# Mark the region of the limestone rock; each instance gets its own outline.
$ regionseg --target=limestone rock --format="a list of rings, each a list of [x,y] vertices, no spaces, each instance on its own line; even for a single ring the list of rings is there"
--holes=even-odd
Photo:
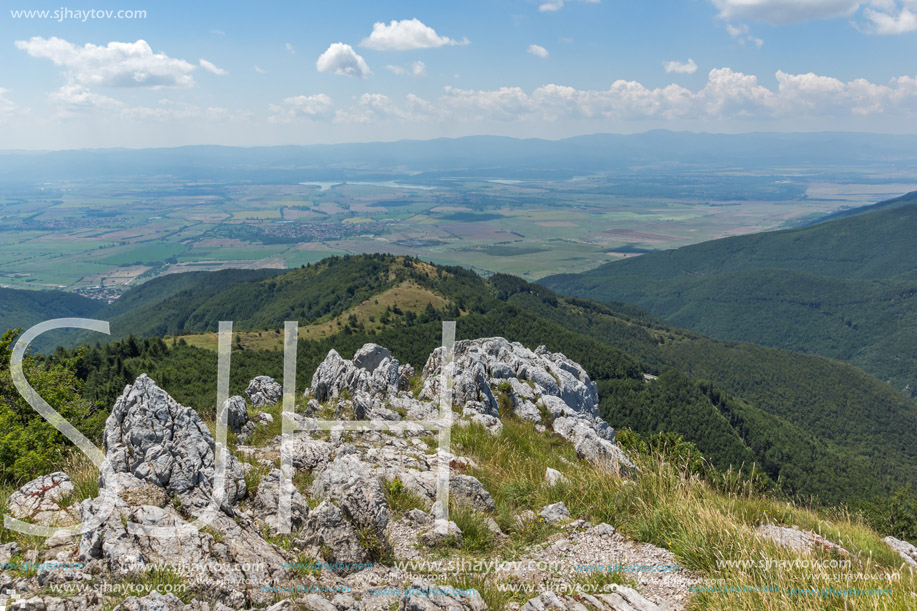
[[[397,394],[399,387],[399,364],[384,347],[373,344],[365,344],[355,355],[353,360],[344,360],[333,348],[316,370],[311,380],[311,394],[317,401],[325,401],[338,398],[345,389],[353,396],[360,392],[375,396],[392,397]]]
[[[104,437],[107,465],[115,472],[129,473],[138,479],[150,482],[164,489],[169,496],[177,495],[188,510],[194,512],[207,507],[212,495],[219,494],[216,489],[215,442],[209,430],[195,411],[178,403],[144,374],[139,377],[118,399],[106,422]],[[231,504],[243,498],[246,492],[243,471],[237,459],[224,450],[224,492],[221,508],[231,514]],[[104,468],[100,482],[102,488],[112,484],[109,473]]]
[[[472,476],[460,474],[454,474],[450,476],[450,494],[455,496],[458,501],[466,503],[471,507],[480,511],[496,511],[496,506],[491,496],[478,479]]]
[[[579,457],[590,462],[624,474],[636,472],[636,467],[628,458],[621,448],[613,442],[601,437],[589,423],[580,418],[562,417],[554,420],[552,427],[555,432],[572,443]]]
[[[184,604],[175,594],[169,593],[163,595],[155,591],[142,598],[132,596],[124,600],[121,604],[116,607],[114,611],[179,611],[184,608]]]
[[[304,545],[321,546],[329,552],[330,556],[324,559],[329,563],[354,564],[364,563],[368,558],[368,554],[361,544],[359,534],[352,524],[348,522],[343,512],[336,506],[327,500],[311,511],[305,522],[302,533],[302,540],[297,542]],[[352,571],[345,568],[335,572],[347,573]]]
[[[237,434],[241,433],[244,426],[248,421],[247,407],[244,398],[240,396],[233,396],[225,401],[221,409],[227,409],[227,426],[230,431]]]
[[[251,380],[246,390],[246,393],[254,407],[259,408],[274,405],[282,399],[283,393],[283,389],[281,385],[272,378],[268,376],[259,376]]]
[[[571,515],[563,502],[558,502],[544,507],[539,514],[547,523],[554,523],[570,519]]]
[[[60,503],[74,493],[74,486],[69,476],[62,472],[56,472],[49,475],[39,477],[25,484],[10,496],[8,502],[8,510],[13,517],[46,526],[66,526],[75,524],[79,522],[77,509],[62,507]]]
[[[917,547],[907,542],[888,536],[884,540],[888,545],[902,557],[904,561],[912,567],[917,569]]]
[[[555,469],[548,467],[545,473],[545,484],[550,487],[553,487],[559,484],[564,483],[569,483],[569,480],[559,471]]]
[[[850,553],[837,544],[811,531],[806,531],[794,528],[769,524],[762,524],[756,530],[756,535],[770,539],[779,545],[798,551],[803,551],[807,549],[818,549],[824,551],[835,551],[845,557]]]
[[[282,473],[280,469],[274,469],[262,479],[252,503],[252,510],[255,518],[269,527],[271,531],[276,532],[280,531],[280,507],[281,481]],[[302,526],[309,513],[309,506],[298,490],[290,482],[289,489],[285,492],[291,496],[290,509],[290,524],[293,529],[297,529]]]
[[[312,495],[317,498],[335,500],[356,525],[372,529],[378,533],[383,532],[390,518],[390,513],[380,479],[370,474],[370,466],[352,454],[344,454],[337,457],[318,473],[312,485]]]

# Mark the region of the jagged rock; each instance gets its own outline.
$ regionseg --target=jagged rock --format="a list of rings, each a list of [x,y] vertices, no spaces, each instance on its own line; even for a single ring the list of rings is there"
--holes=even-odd
[[[286,583],[290,578],[290,573],[282,567],[288,561],[257,532],[252,522],[238,513],[235,520],[220,512],[211,513],[212,520],[205,531],[191,526],[171,504],[161,507],[145,505],[132,507],[109,489],[102,489],[99,498],[84,501],[81,505],[83,522],[100,522],[99,526],[81,535],[77,557],[81,563],[102,565],[113,578],[120,579],[142,573],[152,564],[183,565],[195,568],[196,583],[211,600],[222,600],[235,609],[252,603],[264,604],[271,600],[271,594],[252,584]],[[106,516],[104,510],[108,503],[114,509]],[[128,474],[119,474],[123,478],[133,478]],[[143,485],[139,480],[133,479],[136,485]]]
[[[27,520],[33,523],[48,526],[66,526],[78,523],[78,510],[60,506],[62,501],[74,493],[74,486],[69,476],[62,472],[56,472],[49,475],[39,477],[25,484],[10,496],[8,500],[8,510],[12,516],[21,520]]]
[[[454,588],[448,585],[435,584],[422,580],[415,580],[408,589],[408,594],[401,600],[400,611],[481,611],[487,609],[487,605],[478,593],[470,594],[459,594],[460,588]]]
[[[811,531],[804,531],[794,527],[793,528],[769,524],[762,524],[756,530],[757,535],[770,539],[780,546],[789,548],[798,551],[809,549],[818,549],[824,551],[835,551],[846,557],[850,553],[838,545]]]
[[[20,549],[16,542],[11,542],[6,544],[0,545],[0,565],[4,565],[9,563],[12,557],[19,553]]]
[[[227,426],[230,431],[237,434],[241,433],[243,428],[248,423],[248,418],[247,407],[244,398],[240,396],[233,396],[225,401],[221,409],[227,409]]]
[[[334,446],[326,441],[315,439],[302,435],[296,435],[289,440],[286,447],[293,465],[297,469],[312,470],[321,465],[323,465],[330,460]]]
[[[902,557],[904,561],[912,567],[917,569],[917,547],[907,542],[888,536],[884,540],[888,545]]]
[[[390,518],[390,513],[380,480],[370,474],[370,466],[352,454],[339,455],[318,473],[312,485],[312,495],[317,498],[330,499],[338,502],[341,508],[358,526],[371,528],[380,534],[384,530]]]
[[[583,594],[578,596],[579,600],[572,597],[551,592],[546,592],[537,597],[529,600],[519,611],[546,611],[550,610],[567,611],[669,611],[670,607],[666,605],[661,606],[649,600],[630,587],[615,584],[608,588],[614,588],[613,592],[597,594]]]
[[[316,594],[308,594],[296,601],[300,606],[308,611],[340,611],[336,605]],[[290,601],[282,601],[291,603],[288,606],[275,611],[292,611],[296,606]],[[346,608],[349,609],[357,609],[359,608],[355,605]]]
[[[274,469],[264,477],[259,486],[252,504],[254,517],[265,524],[274,532],[280,532],[280,525],[279,505],[282,473],[280,469]],[[290,512],[290,524],[293,529],[299,529],[309,515],[309,506],[298,490],[290,482],[289,490],[285,493],[291,495]]]
[[[184,608],[184,604],[175,594],[169,593],[163,595],[158,592],[154,591],[142,598],[132,596],[124,600],[121,604],[116,607],[114,611],[179,611]]]
[[[194,410],[178,403],[144,374],[139,377],[118,399],[106,422],[104,438],[107,465],[115,472],[130,473],[138,479],[150,482],[164,489],[168,495],[178,495],[187,511],[196,512],[208,507],[212,495],[218,494],[214,485],[216,474],[214,458],[215,443],[209,430]],[[224,492],[221,508],[228,513],[232,511],[231,504],[243,498],[246,492],[243,471],[237,459],[224,450]],[[100,483],[101,488],[114,485],[110,472],[103,468]]]
[[[254,407],[259,408],[274,405],[282,399],[283,393],[282,386],[272,378],[268,376],[259,376],[251,380],[246,390],[246,394]]]
[[[559,484],[564,483],[569,483],[569,480],[559,471],[552,468],[548,467],[545,473],[545,484],[548,486],[553,487]]]
[[[571,515],[563,502],[558,502],[544,507],[539,514],[547,523],[554,523],[570,519]]]
[[[422,544],[428,547],[436,547],[448,543],[456,547],[461,547],[464,542],[462,531],[454,521],[448,521],[444,528],[440,525],[435,524],[420,534],[419,539]]]
[[[554,420],[552,427],[555,432],[572,443],[579,457],[594,464],[606,467],[624,474],[636,472],[636,467],[616,444],[599,436],[595,429],[588,422],[578,418],[562,417]]]
[[[311,511],[305,522],[302,532],[302,539],[296,542],[301,545],[321,546],[328,551],[329,557],[324,559],[330,563],[353,564],[359,564],[368,560],[367,552],[360,543],[359,534],[352,524],[346,519],[343,512],[332,503],[327,500]],[[342,568],[335,571],[346,574],[353,571]]]
[[[352,362],[355,367],[366,370],[371,374],[385,359],[393,359],[389,350],[376,344],[368,343],[361,347],[354,355]]]
[[[409,364],[404,364],[399,367],[398,374],[398,391],[406,391],[410,390],[410,380],[415,374],[415,368]]]
[[[450,494],[455,496],[457,501],[463,501],[473,508],[482,511],[495,511],[496,507],[494,502],[491,496],[478,479],[472,476],[460,474],[454,474],[450,476]]]

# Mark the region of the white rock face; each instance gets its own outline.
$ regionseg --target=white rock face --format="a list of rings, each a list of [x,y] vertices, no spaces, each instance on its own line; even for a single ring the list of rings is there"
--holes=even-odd
[[[62,472],[56,472],[49,475],[39,477],[25,484],[10,496],[8,502],[8,508],[11,515],[15,518],[46,526],[66,526],[78,523],[78,510],[61,507],[60,502],[73,493],[75,489],[69,476]]]
[[[569,480],[559,471],[555,469],[548,467],[545,473],[545,484],[548,486],[553,487],[561,483],[567,483]]]
[[[903,560],[913,568],[917,568],[917,547],[907,542],[888,536],[884,540],[887,544],[901,556]]]
[[[259,376],[251,380],[246,390],[246,393],[254,407],[259,408],[273,405],[280,401],[283,395],[283,390],[281,385],[272,378],[268,376]]]
[[[353,396],[361,393],[373,397],[378,396],[387,397],[394,396],[399,390],[399,362],[393,358],[388,350],[375,344],[365,344],[355,355],[353,360],[345,360],[335,350],[331,350],[324,361],[320,364],[312,378],[311,385],[311,394],[318,402],[338,398],[345,389]]]
[[[177,495],[189,511],[198,511],[206,508],[214,491],[215,468],[214,455],[215,442],[209,430],[195,411],[178,403],[144,374],[139,377],[118,399],[106,422],[104,437],[107,464],[117,473],[128,473],[140,480],[150,482],[160,487],[170,496]],[[231,505],[246,495],[243,471],[237,459],[225,451],[225,477],[223,508],[228,514],[232,514]],[[100,483],[103,489],[109,484],[104,471]]]

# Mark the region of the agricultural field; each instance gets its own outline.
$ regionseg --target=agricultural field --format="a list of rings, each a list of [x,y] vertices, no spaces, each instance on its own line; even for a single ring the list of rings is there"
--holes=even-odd
[[[299,267],[334,254],[383,252],[417,256],[436,263],[465,265],[483,273],[504,272],[535,280],[549,274],[584,271],[613,260],[723,237],[798,225],[843,208],[867,204],[890,195],[917,188],[917,176],[896,176],[804,175],[788,171],[781,175],[768,173],[601,174],[562,180],[510,180],[498,178],[425,178],[418,184],[394,180],[281,184],[224,183],[160,178],[103,184],[72,181],[0,190],[0,285],[19,288],[61,288],[109,301],[131,286],[163,274],[203,270]]]

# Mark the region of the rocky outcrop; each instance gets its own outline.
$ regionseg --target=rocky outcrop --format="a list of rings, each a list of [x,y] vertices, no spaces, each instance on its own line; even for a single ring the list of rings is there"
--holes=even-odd
[[[314,546],[325,550],[327,562],[340,565],[336,572],[346,574],[354,571],[353,565],[358,565],[366,562],[369,558],[367,551],[360,543],[360,538],[359,534],[352,524],[346,519],[340,508],[326,500],[309,513],[302,531],[301,539],[297,542],[301,547],[308,546]]]
[[[233,396],[225,401],[221,408],[227,410],[227,428],[235,434],[241,433],[248,420],[247,406],[243,397],[239,396]]]
[[[649,600],[630,587],[615,584],[608,587],[610,593],[590,594],[581,594],[575,598],[553,592],[548,592],[528,601],[519,611],[669,611],[670,607],[666,605],[660,605]]]
[[[913,568],[917,569],[917,547],[907,542],[888,536],[884,540],[890,547],[900,555],[905,562]]]
[[[280,469],[273,469],[261,480],[251,505],[253,515],[257,522],[265,525],[273,532],[281,532],[281,527],[279,505],[281,490],[282,473]],[[309,514],[309,506],[298,490],[290,482],[289,487],[285,492],[291,497],[290,510],[290,525],[292,529],[299,529],[304,523]]]
[[[366,344],[356,352],[353,360],[345,360],[334,350],[330,350],[324,361],[320,364],[312,378],[311,385],[311,395],[320,402],[339,398],[346,389],[351,396],[362,393],[372,396],[388,397],[397,394],[399,386],[399,362],[391,356],[388,350],[375,344]]]
[[[254,407],[259,408],[273,405],[282,400],[283,392],[282,386],[272,378],[268,376],[259,376],[251,380],[246,390],[246,394]]]
[[[102,469],[101,489],[114,484],[110,473],[128,473],[142,481],[147,481],[161,488],[170,496],[177,496],[185,509],[192,513],[202,511],[218,493],[216,484],[215,443],[209,430],[195,411],[179,404],[146,375],[141,375],[118,399],[106,422],[104,437],[107,469]],[[224,450],[223,456],[224,464],[221,508],[227,513],[232,514],[231,504],[246,496],[244,474],[237,459]]]
[[[848,556],[849,552],[837,544],[811,531],[801,530],[796,527],[788,527],[771,524],[762,524],[756,530],[757,535],[771,540],[778,545],[797,551],[804,551],[808,549],[814,549],[829,552],[836,552],[843,556]]]
[[[594,426],[588,420],[574,417],[562,417],[554,420],[552,426],[554,432],[572,443],[578,456],[589,462],[623,474],[632,473],[637,469],[618,445],[608,439],[601,437]]]
[[[79,522],[79,513],[77,509],[61,506],[75,491],[73,484],[69,476],[62,472],[56,472],[49,475],[39,477],[25,484],[10,496],[8,502],[8,510],[13,517],[36,524],[47,526],[69,526]]]
[[[312,494],[314,498],[334,500],[356,526],[372,529],[378,533],[383,532],[390,518],[390,513],[379,477],[372,477],[370,466],[353,455],[347,454],[336,458],[319,472],[312,484]]]
[[[563,502],[558,502],[544,507],[538,515],[548,523],[556,523],[571,519],[571,514]]]

